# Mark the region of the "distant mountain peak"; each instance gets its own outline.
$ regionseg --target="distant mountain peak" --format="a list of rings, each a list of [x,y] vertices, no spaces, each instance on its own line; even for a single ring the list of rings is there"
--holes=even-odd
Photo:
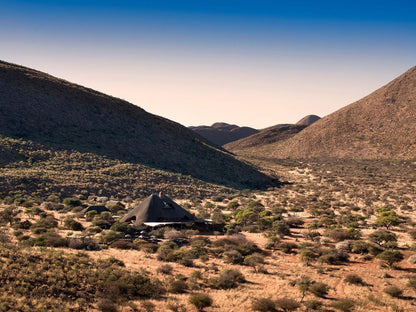
[[[234,124],[230,124],[223,122],[216,122],[210,126],[206,126],[188,127],[197,133],[211,142],[219,146],[247,137],[258,132],[256,129],[248,127],[241,127]]]

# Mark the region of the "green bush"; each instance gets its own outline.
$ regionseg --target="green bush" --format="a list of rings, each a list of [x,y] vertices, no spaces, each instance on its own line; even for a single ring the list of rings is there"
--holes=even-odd
[[[399,251],[393,250],[385,250],[376,256],[376,258],[384,261],[390,266],[392,266],[395,262],[399,262],[404,259],[404,258],[403,254]]]

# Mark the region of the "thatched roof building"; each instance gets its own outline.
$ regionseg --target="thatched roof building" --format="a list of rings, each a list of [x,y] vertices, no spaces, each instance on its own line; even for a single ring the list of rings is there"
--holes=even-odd
[[[179,224],[197,222],[204,222],[207,220],[199,220],[192,214],[176,203],[172,199],[162,194],[153,194],[148,197],[135,208],[123,217],[119,222],[129,222],[135,225],[141,225],[154,226],[172,224]]]

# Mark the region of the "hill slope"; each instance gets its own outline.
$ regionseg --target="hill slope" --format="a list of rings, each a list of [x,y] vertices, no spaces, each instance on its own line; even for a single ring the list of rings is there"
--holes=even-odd
[[[240,127],[236,125],[231,125],[226,123],[222,123],[218,122],[213,124],[212,126],[203,126],[189,127],[189,128],[210,141],[219,146],[247,137],[258,132],[256,129],[248,127]]]
[[[409,159],[416,157],[416,146],[414,136],[416,132],[416,66],[386,85],[360,100],[341,109],[323,118],[289,140],[275,147],[273,157],[284,158],[288,157],[297,158],[333,157],[343,158],[372,159],[384,158]]]
[[[224,148],[233,152],[237,152],[249,148],[254,148],[283,141],[289,139],[302,130],[307,127],[304,125],[280,124],[275,126],[264,129],[257,133],[245,138],[224,145]]]
[[[185,127],[164,118],[150,114],[138,107],[127,102],[28,68],[0,61],[0,135],[6,138],[19,138],[57,150],[73,150],[84,153],[91,153],[119,160],[146,165],[150,167],[192,176],[202,180],[239,188],[256,187],[263,186],[269,183],[270,179],[249,166],[237,160],[230,155],[212,146],[209,142]],[[10,159],[15,158],[14,152],[0,146],[1,154]]]

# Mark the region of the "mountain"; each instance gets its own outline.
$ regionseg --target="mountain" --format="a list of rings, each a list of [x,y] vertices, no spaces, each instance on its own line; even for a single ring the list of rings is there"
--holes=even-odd
[[[254,148],[279,142],[289,139],[302,130],[307,127],[305,125],[281,124],[264,129],[257,133],[245,138],[224,145],[224,148],[228,150],[233,152],[237,152],[249,148]]]
[[[15,144],[8,144],[21,140],[34,143],[20,146],[36,146],[40,144],[43,149],[54,151],[73,151],[98,155],[107,158],[135,164],[140,164],[156,169],[190,176],[205,181],[237,188],[260,187],[268,185],[272,180],[247,164],[240,162],[230,154],[211,145],[211,143],[194,132],[177,123],[149,113],[133,104],[69,82],[32,69],[0,61],[0,142],[10,142],[0,145],[0,156],[6,157],[0,165],[18,160],[26,154]]]
[[[315,115],[307,115],[296,123],[296,125],[300,125],[309,126],[320,119],[322,119],[319,116]]]
[[[210,141],[219,146],[221,146],[230,142],[238,140],[249,136],[258,132],[256,129],[248,127],[240,127],[236,125],[231,125],[226,123],[218,122],[210,126],[203,126],[189,127],[189,128]]]
[[[360,100],[345,107],[319,120],[292,138],[280,144],[275,144],[268,149],[272,158],[323,158],[327,157],[334,158],[369,159],[412,159],[416,157],[416,142],[415,138],[416,128],[416,67],[414,67],[386,85]]]

